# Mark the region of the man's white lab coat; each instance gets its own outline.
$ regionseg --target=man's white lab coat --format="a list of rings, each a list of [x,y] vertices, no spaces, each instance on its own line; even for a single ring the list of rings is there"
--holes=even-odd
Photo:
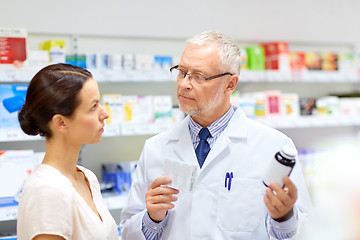
[[[197,178],[192,192],[180,192],[174,208],[168,212],[169,219],[164,231],[162,239],[176,240],[201,239],[207,240],[212,239],[216,240],[227,239],[247,239],[252,240],[269,239],[265,221],[268,212],[263,199],[265,189],[262,179],[269,163],[273,159],[276,152],[280,150],[284,144],[293,146],[291,139],[278,131],[258,123],[246,117],[240,109],[236,110],[228,125],[215,142],[208,155],[202,168],[198,170]],[[143,216],[146,212],[145,195],[149,186],[155,178],[162,176],[164,159],[169,158],[198,164],[188,127],[189,115],[179,125],[172,129],[151,138],[146,141],[136,170],[127,204],[122,213],[121,229],[123,240],[130,240],[145,239],[141,230]],[[304,181],[300,165],[296,163],[290,177],[297,187],[298,191],[298,199],[294,208],[300,221],[307,218],[308,212],[311,206],[310,199]],[[234,172],[230,191],[225,186],[226,172]]]

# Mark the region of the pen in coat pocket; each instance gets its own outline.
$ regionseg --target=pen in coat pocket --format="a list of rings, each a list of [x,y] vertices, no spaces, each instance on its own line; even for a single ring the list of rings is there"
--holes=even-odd
[[[229,173],[228,171],[225,176],[225,188],[229,188],[228,189],[229,192],[231,188],[231,184],[233,176],[233,172]]]

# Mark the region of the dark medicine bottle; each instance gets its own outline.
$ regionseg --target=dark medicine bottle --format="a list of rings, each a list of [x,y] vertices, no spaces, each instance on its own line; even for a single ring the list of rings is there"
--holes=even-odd
[[[296,163],[295,158],[297,154],[297,150],[293,147],[286,145],[282,147],[281,151],[277,152],[274,157],[274,159],[270,162],[267,170],[265,174],[263,180],[263,184],[264,182],[265,186],[269,186],[270,182],[275,182],[279,184],[279,186],[283,188],[284,186],[282,179],[285,176],[290,176],[292,170]]]

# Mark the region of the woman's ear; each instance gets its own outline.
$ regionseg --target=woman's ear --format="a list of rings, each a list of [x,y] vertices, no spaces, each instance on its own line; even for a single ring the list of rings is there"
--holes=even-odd
[[[67,130],[66,120],[63,115],[57,114],[55,114],[52,118],[51,123],[54,130],[60,132],[66,132]]]

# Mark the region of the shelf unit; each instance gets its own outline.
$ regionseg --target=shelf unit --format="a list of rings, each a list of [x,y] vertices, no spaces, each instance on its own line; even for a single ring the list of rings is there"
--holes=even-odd
[[[351,73],[315,71],[293,72],[265,71],[256,72],[243,70],[240,75],[239,84],[246,83],[252,83],[256,84],[267,83],[360,83],[360,78],[355,72]],[[357,116],[305,116],[296,118],[283,117],[255,118],[260,122],[272,127],[280,129],[297,128],[331,127],[346,126],[360,126],[360,118]],[[113,83],[152,83],[175,82],[167,71],[162,70],[144,71],[131,71],[91,70],[94,77],[100,84]],[[170,128],[175,124],[170,123],[166,124],[150,123],[152,124],[124,124],[105,128],[104,137],[130,136],[133,135],[154,135]],[[0,70],[0,83],[27,83],[35,74],[37,70],[25,70],[27,69],[15,70]],[[14,129],[0,129],[0,142],[24,141],[41,140],[39,136],[34,137],[24,134],[19,128]]]
[[[142,148],[145,139],[149,137],[172,127],[172,124],[122,124],[122,125],[105,128],[104,139],[99,143],[90,147],[86,146],[82,151],[83,165],[94,171],[100,180],[100,162],[107,162],[137,160]],[[345,89],[349,89],[355,86],[360,90],[360,76],[355,72],[350,73],[317,71],[289,72],[267,71],[257,72],[242,70],[240,76],[238,87],[241,93],[248,91],[247,87],[252,86],[256,89],[269,89],[296,86],[295,93],[301,90],[298,86],[348,85]],[[342,132],[351,135],[354,130],[359,132],[360,120],[359,116],[348,117],[344,116],[305,116],[297,118],[282,117],[262,118],[256,118],[255,120],[284,132],[293,139],[297,146],[310,146],[314,141],[309,141],[305,144],[301,143],[303,137],[310,135],[327,136],[330,130],[336,129],[335,134]],[[101,94],[114,92],[126,95],[125,90],[139,95],[144,92],[153,93],[153,89],[147,86],[155,86],[171,95],[176,101],[176,95],[168,89],[176,90],[176,83],[171,77],[168,71],[162,70],[156,70],[143,72],[132,71],[90,70],[94,77],[98,81]],[[7,149],[30,148],[39,148],[44,151],[44,140],[39,137],[30,137],[26,135],[19,129],[0,129],[0,138],[1,148]],[[28,83],[38,70],[26,69],[0,69],[0,84],[19,83]],[[17,205],[8,207],[0,207],[0,222],[16,222],[17,216]],[[110,211],[120,211],[126,199],[125,195],[117,196],[104,196],[105,201]],[[142,89],[139,94],[139,85]],[[114,215],[119,217],[118,212]]]
[[[122,194],[118,194],[120,195],[112,194],[103,194],[103,196],[105,203],[110,211],[117,210],[121,210],[125,204],[128,195],[129,194],[126,193]],[[3,221],[10,221],[15,220],[17,219],[18,209],[18,205],[14,206],[0,207],[0,222]]]
[[[239,78],[239,82],[316,82],[322,82],[329,83],[333,82],[346,83],[360,83],[360,72],[323,71],[314,70],[310,71],[292,72],[284,72],[272,70],[260,71],[241,70]],[[131,71],[113,70],[102,70],[88,69],[93,75],[97,82],[175,82],[168,70]],[[29,82],[33,76],[37,73],[38,70],[30,69],[0,69],[0,83],[4,83]]]

